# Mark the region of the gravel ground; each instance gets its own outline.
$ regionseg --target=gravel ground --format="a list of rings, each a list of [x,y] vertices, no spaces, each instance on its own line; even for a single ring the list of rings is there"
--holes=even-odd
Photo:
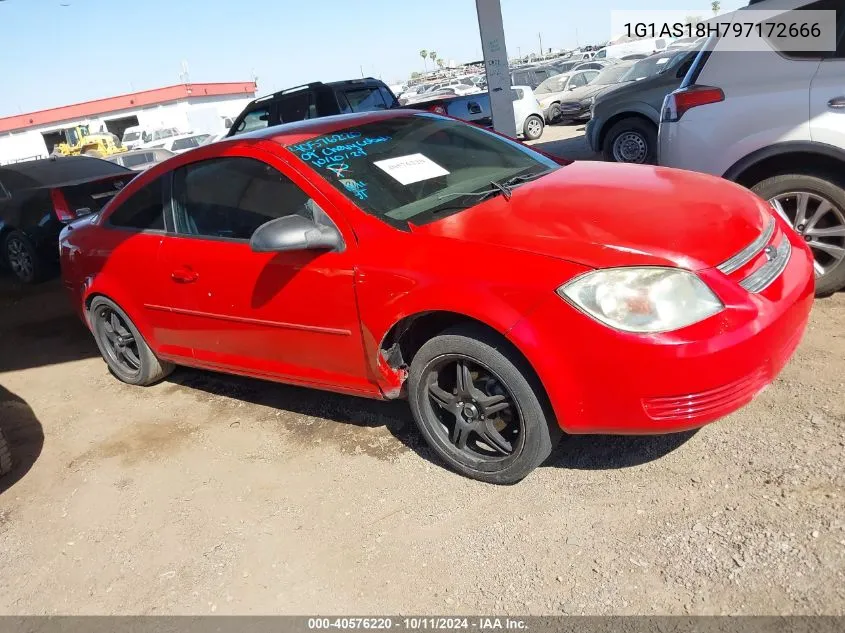
[[[18,469],[0,482],[0,614],[387,613],[608,614],[845,614],[845,293],[816,302],[807,336],[780,378],[748,407],[696,433],[642,438],[587,436],[565,438],[550,461],[517,486],[497,487],[462,478],[442,468],[421,442],[403,403],[380,403],[182,368],[160,385],[145,389],[126,386],[109,375],[89,334],[71,313],[57,282],[23,290],[0,278],[0,424],[11,439]]]

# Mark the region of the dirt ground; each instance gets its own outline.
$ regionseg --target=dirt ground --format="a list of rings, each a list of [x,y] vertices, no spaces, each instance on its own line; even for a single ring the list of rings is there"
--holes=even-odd
[[[33,614],[490,613],[503,614],[845,614],[845,292],[816,302],[807,336],[778,381],[747,408],[694,434],[644,438],[586,436],[565,438],[551,460],[517,486],[498,487],[470,481],[443,469],[423,444],[403,403],[380,403],[182,368],[154,388],[127,387],[109,375],[89,333],[73,316],[57,282],[26,290],[0,278],[0,424],[11,440],[19,468],[0,483],[0,614]]]

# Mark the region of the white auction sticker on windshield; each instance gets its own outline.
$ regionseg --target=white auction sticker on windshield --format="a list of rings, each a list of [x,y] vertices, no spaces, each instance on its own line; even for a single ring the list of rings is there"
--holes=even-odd
[[[448,171],[421,153],[417,153],[400,157],[377,161],[373,163],[402,184],[406,185],[425,180],[447,175]]]

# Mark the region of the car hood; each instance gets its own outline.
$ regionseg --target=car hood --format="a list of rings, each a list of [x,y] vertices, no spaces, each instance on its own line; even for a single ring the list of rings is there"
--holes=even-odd
[[[730,258],[761,234],[767,214],[766,203],[742,187],[711,176],[666,168],[582,161],[575,162],[539,179],[516,188],[510,200],[500,196],[426,225],[411,227],[415,232],[525,251],[566,260],[595,268],[638,265],[664,265],[696,270],[714,267]]]

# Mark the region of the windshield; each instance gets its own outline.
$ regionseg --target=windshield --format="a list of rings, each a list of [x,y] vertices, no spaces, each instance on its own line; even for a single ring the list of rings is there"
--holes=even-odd
[[[559,167],[557,163],[521,144],[465,123],[428,114],[419,114],[377,121],[343,129],[302,142],[288,145],[288,149],[323,176],[328,182],[363,210],[395,226],[409,222],[420,225],[477,204],[479,198],[471,194],[491,190],[491,182],[550,172]]]
[[[603,69],[591,83],[598,85],[606,85],[618,83],[623,75],[628,72],[631,66],[625,65],[620,66],[611,66]]]
[[[655,75],[670,67],[676,56],[670,55],[655,55],[639,61],[633,65],[630,69],[621,79],[623,81],[634,81],[644,79]]]
[[[546,94],[559,92],[563,91],[564,88],[570,75],[566,74],[558,74],[543,81],[535,90],[535,94]]]

